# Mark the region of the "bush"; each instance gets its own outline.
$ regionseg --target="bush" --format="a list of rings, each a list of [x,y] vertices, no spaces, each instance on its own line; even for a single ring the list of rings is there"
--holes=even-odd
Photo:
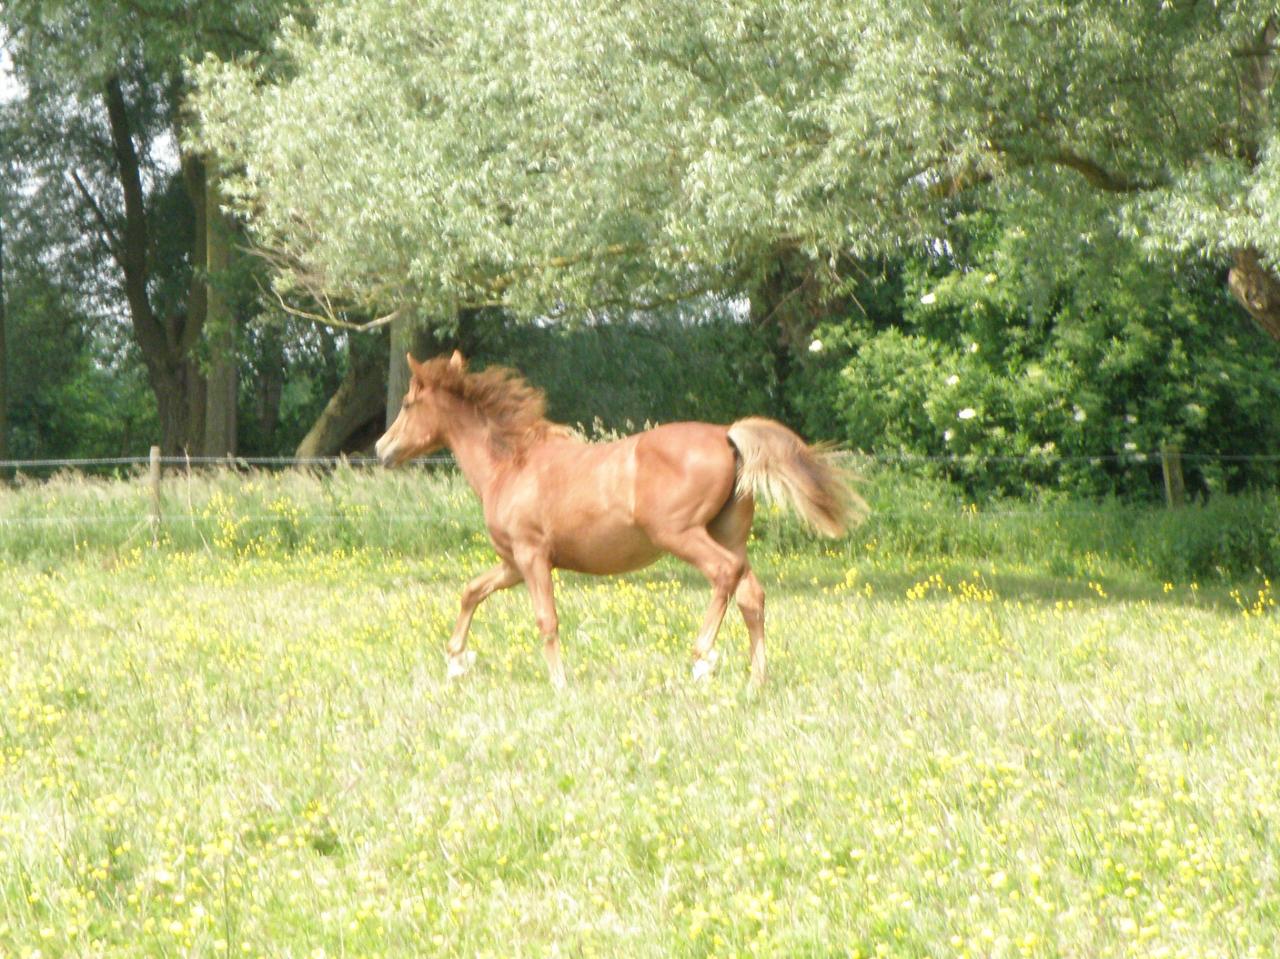
[[[1135,530],[1135,541],[1138,554],[1153,573],[1169,581],[1227,580],[1256,575],[1271,577],[1280,574],[1280,499],[1265,494],[1237,497],[1216,497],[1205,504],[1185,509],[1154,512],[1144,517]]]
[[[1280,472],[1271,456],[1280,445],[1280,354],[1247,320],[1206,267],[1195,264],[1152,264],[1122,255],[1108,274],[1076,288],[1062,281],[1038,314],[1018,278],[1010,240],[999,237],[965,264],[936,259],[910,264],[902,283],[900,314],[849,317],[820,326],[801,374],[788,383],[788,396],[809,435],[826,436],[866,451],[919,464],[921,470],[961,482],[969,496],[983,499],[1040,490],[1075,495],[1157,498],[1161,489],[1158,450],[1169,445],[1194,453],[1186,461],[1188,488],[1198,494],[1276,485]]]
[[[994,565],[1068,578],[1088,578],[1121,571],[1168,582],[1230,582],[1280,576],[1280,497],[1261,493],[1215,496],[1207,502],[1174,509],[1107,498],[1099,500],[1074,500],[1061,497],[992,499],[980,505],[968,499],[964,487],[914,471],[860,461],[860,489],[872,508],[869,516],[840,546],[854,559],[876,554],[888,565],[937,563]],[[753,537],[782,553],[813,553],[814,538],[793,515],[764,506],[758,510]]]
[[[512,326],[500,331],[475,358],[482,363],[495,362],[513,366],[547,393],[550,418],[571,424],[596,425],[599,430],[630,432],[648,423],[694,420],[726,423],[750,414],[777,415],[776,383],[763,332],[722,312],[693,319],[672,315],[643,322],[609,323],[571,327]]]

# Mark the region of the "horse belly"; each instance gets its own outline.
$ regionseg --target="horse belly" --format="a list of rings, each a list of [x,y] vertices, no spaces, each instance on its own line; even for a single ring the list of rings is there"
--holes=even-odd
[[[649,565],[661,555],[661,550],[656,547],[643,532],[634,526],[604,521],[584,525],[579,531],[583,534],[558,538],[553,551],[553,564],[558,567],[584,573],[609,574],[626,572]]]

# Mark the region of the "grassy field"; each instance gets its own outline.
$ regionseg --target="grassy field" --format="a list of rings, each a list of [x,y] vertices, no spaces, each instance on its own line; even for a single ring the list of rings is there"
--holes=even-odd
[[[870,497],[881,513],[848,541],[820,545],[772,514],[762,517],[754,561],[767,590],[771,684],[758,696],[746,689],[745,630],[732,610],[721,635],[722,667],[710,684],[690,683],[688,649],[709,592],[692,574],[669,562],[624,579],[557,578],[569,691],[552,695],[523,589],[497,595],[479,610],[472,636],[478,666],[462,683],[446,684],[441,651],[465,577],[491,563],[471,495],[449,476],[340,472],[328,478],[221,475],[169,482],[160,546],[152,548],[139,484],[62,480],[0,493],[0,930],[0,955],[277,956],[1152,956],[1274,956],[1280,916],[1280,638],[1267,572],[1167,581],[1159,564],[1190,554],[1190,538],[1224,535],[1213,515],[1173,522],[1140,512],[961,508],[882,481]],[[1157,530],[1171,542],[1126,541],[1123,529]]]

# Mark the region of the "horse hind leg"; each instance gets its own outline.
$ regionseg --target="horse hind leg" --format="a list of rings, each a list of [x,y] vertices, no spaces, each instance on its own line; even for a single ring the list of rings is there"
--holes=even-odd
[[[715,540],[739,556],[744,564],[744,570],[735,591],[735,598],[748,632],[751,682],[754,687],[763,686],[766,678],[764,614],[764,591],[748,562],[746,549],[754,513],[754,501],[751,494],[730,500],[707,528]]]
[[[753,571],[748,567],[739,583],[736,593],[736,599],[748,632],[750,645],[749,654],[751,673],[751,684],[758,688],[764,685],[766,677],[764,618],[764,591]]]
[[[666,535],[655,540],[659,546],[698,569],[706,576],[712,587],[713,593],[693,648],[694,664],[691,672],[695,680],[707,679],[714,670],[718,657],[714,645],[729,599],[734,593],[742,577],[745,565],[743,557],[728,549],[711,535],[709,529],[697,527]]]

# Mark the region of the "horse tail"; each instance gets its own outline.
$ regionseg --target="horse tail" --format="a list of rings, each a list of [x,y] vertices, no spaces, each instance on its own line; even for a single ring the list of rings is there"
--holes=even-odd
[[[755,491],[774,501],[787,503],[812,527],[825,536],[836,537],[843,535],[849,526],[863,519],[869,510],[865,501],[852,490],[850,475],[834,463],[827,449],[809,447],[799,436],[780,423],[766,418],[752,417],[734,422],[728,429],[728,439],[737,451],[741,461],[735,491],[738,498]]]

